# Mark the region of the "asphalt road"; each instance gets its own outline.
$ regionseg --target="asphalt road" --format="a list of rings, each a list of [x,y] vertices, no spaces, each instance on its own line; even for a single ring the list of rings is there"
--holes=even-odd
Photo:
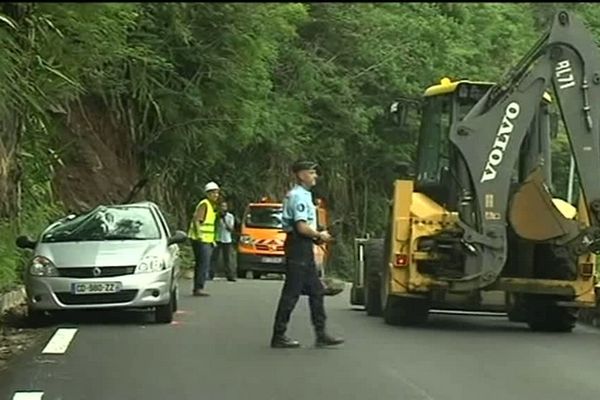
[[[211,298],[196,298],[189,296],[190,281],[183,281],[179,312],[172,325],[154,325],[150,316],[136,312],[114,313],[91,313],[67,315],[46,332],[42,340],[10,363],[8,370],[0,372],[0,399],[87,400],[304,400],[384,400],[440,400],[597,399],[600,392],[600,331],[579,325],[572,334],[550,334],[532,333],[523,325],[509,323],[505,318],[433,314],[427,327],[417,328],[392,327],[349,306],[347,290],[338,296],[327,298],[330,331],[344,336],[348,343],[338,348],[314,349],[306,298],[302,298],[292,318],[289,334],[304,343],[301,349],[272,349],[268,346],[277,297],[283,282],[242,280],[235,283],[216,281],[210,283]],[[64,354],[41,354],[58,328],[77,328]]]

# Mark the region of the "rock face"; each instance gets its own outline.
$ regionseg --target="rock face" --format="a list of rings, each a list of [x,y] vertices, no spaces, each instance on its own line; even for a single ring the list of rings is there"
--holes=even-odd
[[[108,109],[98,102],[87,101],[83,108],[74,108],[65,119],[61,140],[69,146],[62,153],[62,163],[57,167],[53,182],[56,195],[69,211],[76,213],[94,207],[99,203],[117,203],[123,201],[140,178],[138,163],[130,135],[123,125],[112,119]]]

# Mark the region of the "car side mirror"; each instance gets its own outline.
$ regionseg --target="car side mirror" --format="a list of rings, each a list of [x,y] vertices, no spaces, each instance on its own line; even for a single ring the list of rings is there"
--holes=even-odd
[[[16,240],[16,246],[22,249],[31,249],[31,250],[35,249],[36,243],[37,242],[32,240],[26,236],[18,236]]]
[[[174,244],[180,244],[185,242],[188,238],[186,234],[182,231],[178,230],[168,239],[168,246],[170,246]]]

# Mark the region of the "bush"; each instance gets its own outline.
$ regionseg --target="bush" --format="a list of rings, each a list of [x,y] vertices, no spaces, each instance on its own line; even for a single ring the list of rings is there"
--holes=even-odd
[[[15,245],[14,245],[16,237],[14,230],[8,222],[2,222],[0,225],[0,258],[2,262],[0,265],[0,292],[3,292],[12,289],[18,281],[18,271],[21,259],[21,257]]]
[[[331,247],[331,258],[329,262],[328,267],[325,273],[327,277],[334,277],[342,280],[351,281],[353,276],[354,268],[354,258],[353,241],[340,241],[332,244]]]
[[[19,235],[27,235],[31,237],[36,237],[46,225],[61,214],[61,208],[57,205],[49,205],[40,207],[35,210],[24,214],[21,219],[23,223],[18,220],[6,220],[0,221],[0,261],[0,293],[10,290],[22,283],[23,270],[30,256],[30,252],[17,248],[15,243],[16,239]]]

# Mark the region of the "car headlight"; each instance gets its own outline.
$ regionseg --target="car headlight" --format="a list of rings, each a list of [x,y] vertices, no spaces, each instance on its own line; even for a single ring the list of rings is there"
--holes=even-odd
[[[254,243],[254,241],[251,236],[247,235],[243,235],[241,236],[240,237],[240,243],[243,245],[253,245]]]
[[[32,261],[29,270],[30,275],[34,276],[43,277],[54,277],[59,276],[59,272],[52,262],[48,258],[41,256],[36,256]]]
[[[156,256],[145,256],[137,266],[135,272],[136,273],[145,273],[158,272],[166,269],[166,264],[164,260]]]

